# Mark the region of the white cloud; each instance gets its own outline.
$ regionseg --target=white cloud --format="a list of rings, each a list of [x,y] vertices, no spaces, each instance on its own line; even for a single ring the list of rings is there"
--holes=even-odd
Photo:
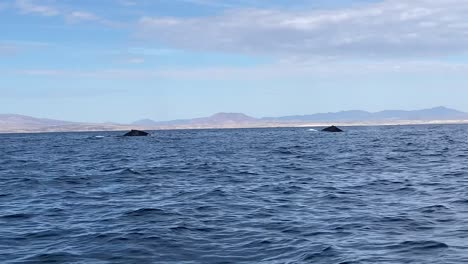
[[[100,20],[100,18],[94,14],[89,12],[78,11],[74,11],[66,15],[67,20],[72,22],[89,21],[95,21]]]
[[[44,16],[56,16],[60,14],[59,10],[51,6],[37,4],[32,0],[16,0],[16,4],[17,8],[19,8],[22,13],[26,14],[33,13],[38,14]]]
[[[246,9],[240,10],[232,10],[218,16],[191,18],[161,17],[142,17],[139,21],[139,37],[157,41],[176,48],[196,50],[221,51],[256,54],[271,54],[293,56],[327,56],[380,57],[435,56],[468,52],[468,0],[386,0],[382,2],[340,9],[303,11]]]

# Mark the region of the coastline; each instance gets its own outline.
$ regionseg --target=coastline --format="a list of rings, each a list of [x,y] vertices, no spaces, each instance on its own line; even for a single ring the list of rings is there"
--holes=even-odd
[[[124,131],[133,129],[153,131],[164,130],[192,130],[215,129],[240,129],[263,128],[306,128],[323,127],[331,125],[346,127],[385,126],[400,126],[423,125],[459,125],[468,124],[468,120],[399,120],[397,121],[371,121],[349,122],[335,122],[326,123],[322,122],[318,123],[300,122],[252,123],[247,123],[211,124],[189,125],[177,125],[155,126],[143,126],[121,125],[114,124],[110,125],[106,124],[80,124],[57,126],[40,127],[36,128],[32,127],[20,128],[21,127],[7,128],[0,128],[0,134],[22,134],[45,133],[87,132],[109,132]]]

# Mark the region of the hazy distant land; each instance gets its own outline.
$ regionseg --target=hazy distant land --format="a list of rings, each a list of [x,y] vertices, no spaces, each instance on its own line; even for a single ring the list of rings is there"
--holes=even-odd
[[[130,124],[104,123],[87,123],[38,118],[28,116],[11,114],[0,114],[0,133],[24,133],[47,132],[100,131],[116,131],[132,129],[132,128],[150,130],[175,129],[197,129],[220,128],[250,128],[273,127],[307,127],[335,125],[348,126],[381,125],[437,124],[453,124],[468,123],[468,113],[444,107],[437,107],[435,108],[411,111],[395,110],[388,110],[374,113],[357,110],[315,114],[278,117],[274,117],[254,118],[241,113],[219,113],[208,117],[182,120],[164,121],[156,121],[149,119],[143,119]]]

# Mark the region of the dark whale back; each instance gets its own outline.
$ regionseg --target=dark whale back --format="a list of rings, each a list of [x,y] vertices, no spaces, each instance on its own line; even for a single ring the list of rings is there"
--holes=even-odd
[[[322,130],[322,131],[327,132],[337,133],[338,132],[345,132],[339,128],[335,126],[331,126],[329,127],[328,127]]]
[[[144,131],[135,130],[131,130],[131,131],[125,134],[124,136],[128,137],[143,136],[149,136],[149,133],[148,133]]]

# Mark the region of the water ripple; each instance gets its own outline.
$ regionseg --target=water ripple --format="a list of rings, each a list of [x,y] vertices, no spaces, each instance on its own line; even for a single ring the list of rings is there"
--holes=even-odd
[[[353,264],[390,263],[468,263],[468,198],[468,176],[466,162],[468,146],[468,126],[399,126],[395,127],[355,127],[340,135],[316,133],[301,128],[225,130],[161,131],[148,138],[129,139],[118,137],[119,133],[73,133],[0,135],[2,157],[0,164],[0,263],[266,263],[270,264],[295,263]]]

